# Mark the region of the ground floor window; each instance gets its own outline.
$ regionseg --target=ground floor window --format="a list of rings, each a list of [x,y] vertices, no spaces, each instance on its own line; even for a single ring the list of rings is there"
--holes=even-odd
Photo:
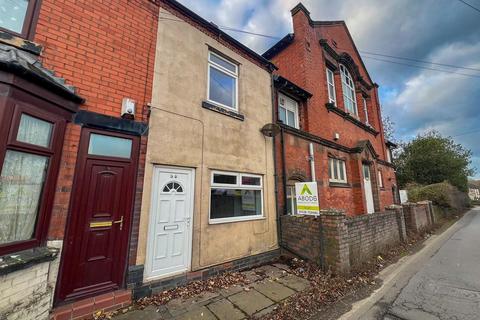
[[[346,165],[344,160],[332,158],[329,158],[329,180],[330,182],[339,183],[347,183],[346,169]]]
[[[378,183],[380,188],[384,188],[383,175],[381,170],[378,170],[378,178],[379,182]]]
[[[12,108],[5,109],[7,116],[0,120],[0,124],[9,128],[9,134],[7,139],[1,139],[0,150],[0,255],[14,252],[38,246],[45,240],[48,227],[48,219],[56,178],[56,174],[63,141],[65,120],[57,115],[29,105],[17,104]]]
[[[210,221],[214,223],[247,220],[263,217],[263,177],[259,175],[243,174],[241,173],[212,171],[210,203]]]
[[[295,185],[287,185],[286,192],[286,197],[287,201],[286,208],[286,213],[289,215],[295,215],[297,211],[296,196]]]

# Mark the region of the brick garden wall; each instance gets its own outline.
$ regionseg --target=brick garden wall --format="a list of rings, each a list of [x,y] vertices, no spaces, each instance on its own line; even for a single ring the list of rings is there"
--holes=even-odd
[[[348,229],[349,263],[351,267],[355,267],[375,255],[382,252],[388,248],[396,245],[402,241],[401,227],[401,223],[397,217],[397,212],[393,210],[351,218],[347,218],[346,224]]]
[[[340,212],[332,210],[321,211],[320,217],[304,216],[281,216],[281,246],[291,252],[316,263],[324,266],[336,272],[345,273],[350,271],[390,247],[395,246],[407,240],[407,234],[420,233],[435,223],[432,206],[429,201],[415,204],[409,204],[405,207],[394,205],[388,207],[386,211],[363,216],[349,217]],[[407,216],[416,223],[407,223]],[[417,223],[423,227],[417,227]]]

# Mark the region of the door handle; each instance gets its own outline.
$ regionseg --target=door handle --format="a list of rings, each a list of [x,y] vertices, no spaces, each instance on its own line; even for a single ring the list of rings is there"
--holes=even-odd
[[[120,226],[119,230],[122,231],[123,227],[123,215],[120,220],[114,221],[113,224],[120,224]]]

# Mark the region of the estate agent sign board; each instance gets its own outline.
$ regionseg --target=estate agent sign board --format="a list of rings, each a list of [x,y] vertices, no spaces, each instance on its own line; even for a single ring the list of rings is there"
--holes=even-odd
[[[304,215],[319,215],[319,205],[317,187],[317,182],[302,182],[295,184],[296,195],[297,209],[297,214]]]

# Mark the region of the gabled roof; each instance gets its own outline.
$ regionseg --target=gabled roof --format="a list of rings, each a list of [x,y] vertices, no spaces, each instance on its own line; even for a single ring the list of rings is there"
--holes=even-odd
[[[309,11],[305,7],[302,3],[299,3],[291,10],[292,16],[299,12],[299,11],[303,11],[307,17],[311,27],[319,26],[324,27],[328,27],[339,26],[344,28],[349,39],[356,54],[359,58],[359,60],[371,84],[376,85],[371,78],[352,37],[346,24],[344,20],[326,21],[315,21],[311,19]],[[266,51],[262,56],[267,59],[271,59],[274,57],[286,48],[293,42],[295,35],[294,33],[290,33],[283,38]],[[336,53],[340,55],[344,52],[339,51]]]
[[[271,71],[275,70],[277,69],[274,64],[240,42],[228,34],[221,30],[218,26],[213,23],[206,20],[183,5],[177,1],[173,0],[155,0],[156,3],[163,2],[167,4],[174,9],[190,19],[197,24],[211,32],[234,47],[240,50],[250,57],[258,62]]]
[[[358,153],[359,153],[367,149],[367,151],[368,149],[375,159],[379,157],[379,156],[376,152],[373,146],[369,140],[362,140],[358,142],[355,148]]]
[[[289,33],[265,52],[261,55],[266,59],[270,59],[287,47],[292,43],[294,38],[294,34],[293,33]]]

